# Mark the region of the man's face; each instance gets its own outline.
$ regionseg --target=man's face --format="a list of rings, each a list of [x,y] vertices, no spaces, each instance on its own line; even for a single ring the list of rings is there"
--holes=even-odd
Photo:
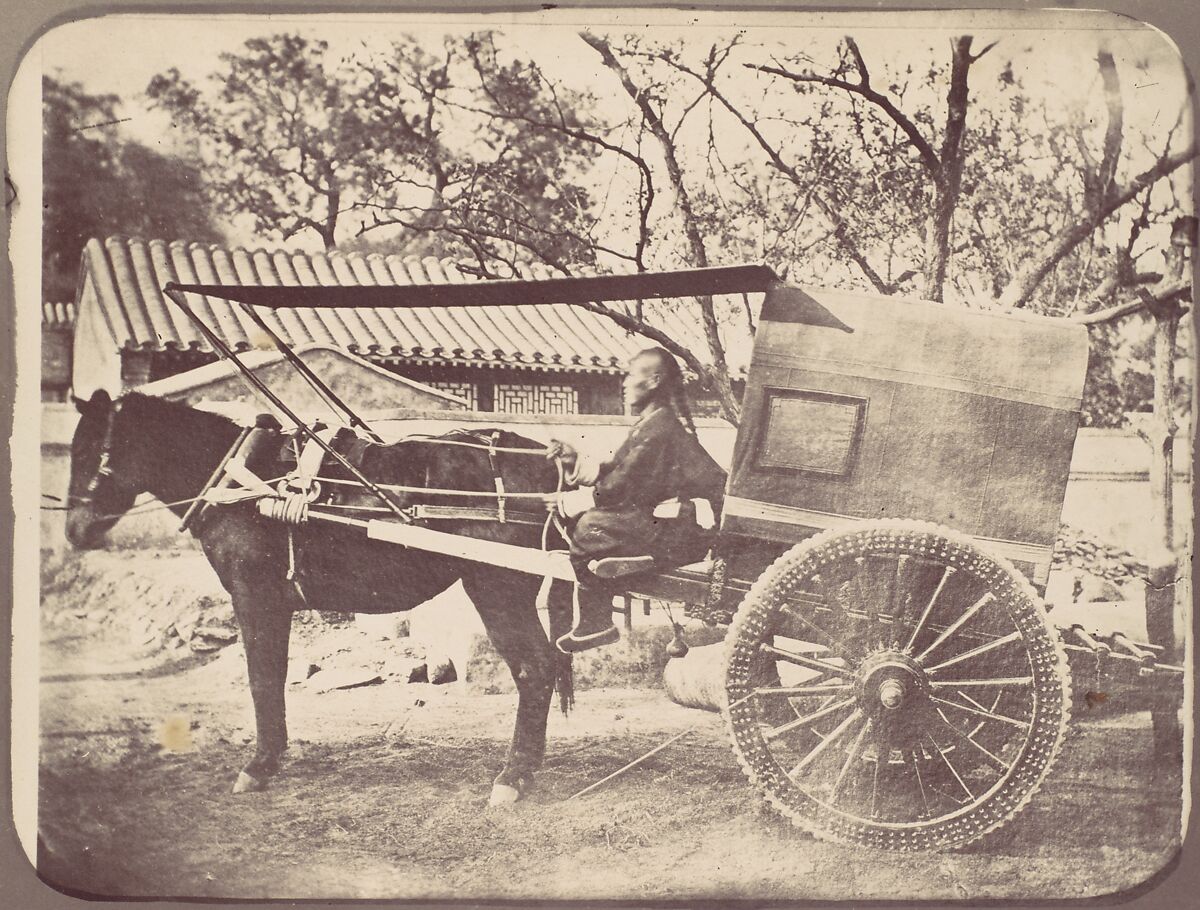
[[[661,369],[656,357],[648,355],[635,357],[630,363],[629,371],[623,382],[624,399],[627,407],[634,412],[640,411],[661,383]]]

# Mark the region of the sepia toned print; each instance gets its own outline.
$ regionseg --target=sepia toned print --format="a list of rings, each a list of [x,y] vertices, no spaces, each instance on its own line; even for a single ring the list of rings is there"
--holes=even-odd
[[[1114,894],[1150,880],[1180,849],[1190,645],[1193,167],[1197,152],[1188,80],[1168,40],[1140,22],[1095,13],[679,15],[554,11],[530,17],[104,17],[60,26],[40,42],[43,208],[37,862],[42,879],[67,893],[109,897],[487,899],[1047,899]]]

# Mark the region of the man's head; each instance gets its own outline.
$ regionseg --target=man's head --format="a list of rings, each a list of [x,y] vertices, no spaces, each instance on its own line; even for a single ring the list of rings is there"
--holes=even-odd
[[[667,351],[657,346],[638,352],[631,360],[623,385],[625,402],[631,411],[639,414],[651,400],[670,401],[671,395],[682,390],[682,376],[676,361]]]

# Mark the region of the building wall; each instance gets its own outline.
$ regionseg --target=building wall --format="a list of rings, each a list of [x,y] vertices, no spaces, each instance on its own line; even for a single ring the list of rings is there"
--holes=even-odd
[[[366,356],[367,360],[383,368],[466,400],[474,410],[518,413],[622,415],[621,374],[584,372],[550,369],[520,369],[410,363],[401,359]],[[121,385],[125,390],[152,380],[165,378],[216,361],[215,355],[195,352],[163,351],[159,352],[123,351],[121,355]],[[396,401],[389,405],[371,404],[371,408],[417,406],[408,402]]]
[[[67,399],[71,382],[71,327],[65,328],[43,328],[42,335],[41,382],[42,400],[62,402]]]
[[[380,360],[381,365],[402,375],[467,399],[475,410],[515,413],[574,414],[595,414],[618,415],[623,413],[620,374],[593,373],[548,369],[543,370],[416,364],[393,358]]]
[[[458,409],[460,405],[417,385],[408,383],[364,364],[360,361],[331,350],[314,350],[301,353],[302,359],[342,400],[359,413],[396,408],[417,408],[433,410]],[[281,360],[254,368],[253,373],[284,402],[299,414],[320,414],[331,410],[314,389],[290,363]],[[262,408],[260,400],[230,365],[226,374],[212,380],[191,385],[183,394],[166,393],[166,397],[194,404],[204,401],[237,403]]]

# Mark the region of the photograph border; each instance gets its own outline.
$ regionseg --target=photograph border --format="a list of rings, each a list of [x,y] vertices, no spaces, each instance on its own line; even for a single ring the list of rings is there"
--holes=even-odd
[[[4,11],[6,28],[0,38],[0,72],[6,76],[0,131],[6,151],[4,200],[7,217],[0,226],[0,245],[20,258],[36,252],[14,234],[14,226],[34,219],[41,188],[35,183],[31,192],[26,175],[9,172],[9,90],[20,65],[31,69],[32,51],[38,40],[54,27],[76,20],[112,14],[149,14],[278,15],[418,13],[535,13],[547,7],[593,10],[677,9],[722,12],[867,12],[883,7],[898,14],[908,10],[988,10],[1000,12],[1065,7],[1061,2],[1030,5],[1012,0],[889,4],[780,2],[739,4],[696,2],[681,5],[650,3],[511,2],[507,3],[295,3],[210,2],[193,6],[170,5],[159,2],[126,2],[109,6],[73,0],[46,0],[37,8],[9,0]],[[37,286],[37,269],[27,269],[22,276],[14,275],[9,254],[0,257],[0,425],[0,435],[13,439],[14,448],[0,450],[0,472],[9,477],[10,494],[0,498],[0,572],[7,592],[28,579],[29,547],[37,557],[36,528],[17,527],[12,495],[23,495],[23,504],[34,501],[36,484],[23,491],[14,483],[12,454],[38,435],[29,430],[38,425],[36,393],[28,385],[38,371],[36,344],[29,336],[40,329],[40,313],[17,312],[17,301]],[[1200,890],[1200,851],[1193,823],[1177,857],[1142,885],[1118,894],[1075,901],[1027,901],[1020,906],[1046,906],[1064,903],[1105,906],[1119,904],[1140,908],[1185,906]],[[77,901],[37,880],[12,825],[12,793],[6,784],[0,804],[5,834],[0,839],[0,880],[6,882],[0,900],[12,907],[76,907]],[[1081,8],[1115,12],[1154,25],[1177,45],[1193,82],[1200,68],[1200,24],[1187,4],[1165,0],[1097,0]],[[14,736],[13,672],[14,663],[28,669],[28,655],[16,655],[6,646],[0,664],[5,686],[0,702],[0,721],[10,738]],[[320,900],[322,906],[461,904],[456,901],[401,900],[348,902]],[[169,903],[171,907],[205,906],[216,902],[236,906],[269,906],[292,901],[248,902],[206,900]],[[0,752],[0,776],[7,782],[14,770],[9,738]],[[0,610],[0,638],[12,642],[14,613],[9,599],[10,610]],[[1193,791],[1200,780],[1194,759],[1197,741],[1194,701],[1190,753]],[[777,902],[721,901],[709,905],[769,905]],[[128,901],[93,901],[91,907],[127,906]],[[963,906],[963,902],[929,901],[920,906]],[[1193,609],[1191,636],[1193,655],[1198,623]],[[26,570],[14,576],[14,560]],[[496,901],[495,906],[514,906],[518,902]],[[558,905],[570,902],[546,901],[540,905]],[[27,534],[17,549],[16,535]],[[633,906],[637,903],[626,901],[609,905]],[[1005,904],[994,900],[965,903]],[[859,905],[887,905],[876,902],[855,902]],[[1189,810],[1194,823],[1196,810],[1194,803]],[[28,121],[18,120],[16,130]]]

